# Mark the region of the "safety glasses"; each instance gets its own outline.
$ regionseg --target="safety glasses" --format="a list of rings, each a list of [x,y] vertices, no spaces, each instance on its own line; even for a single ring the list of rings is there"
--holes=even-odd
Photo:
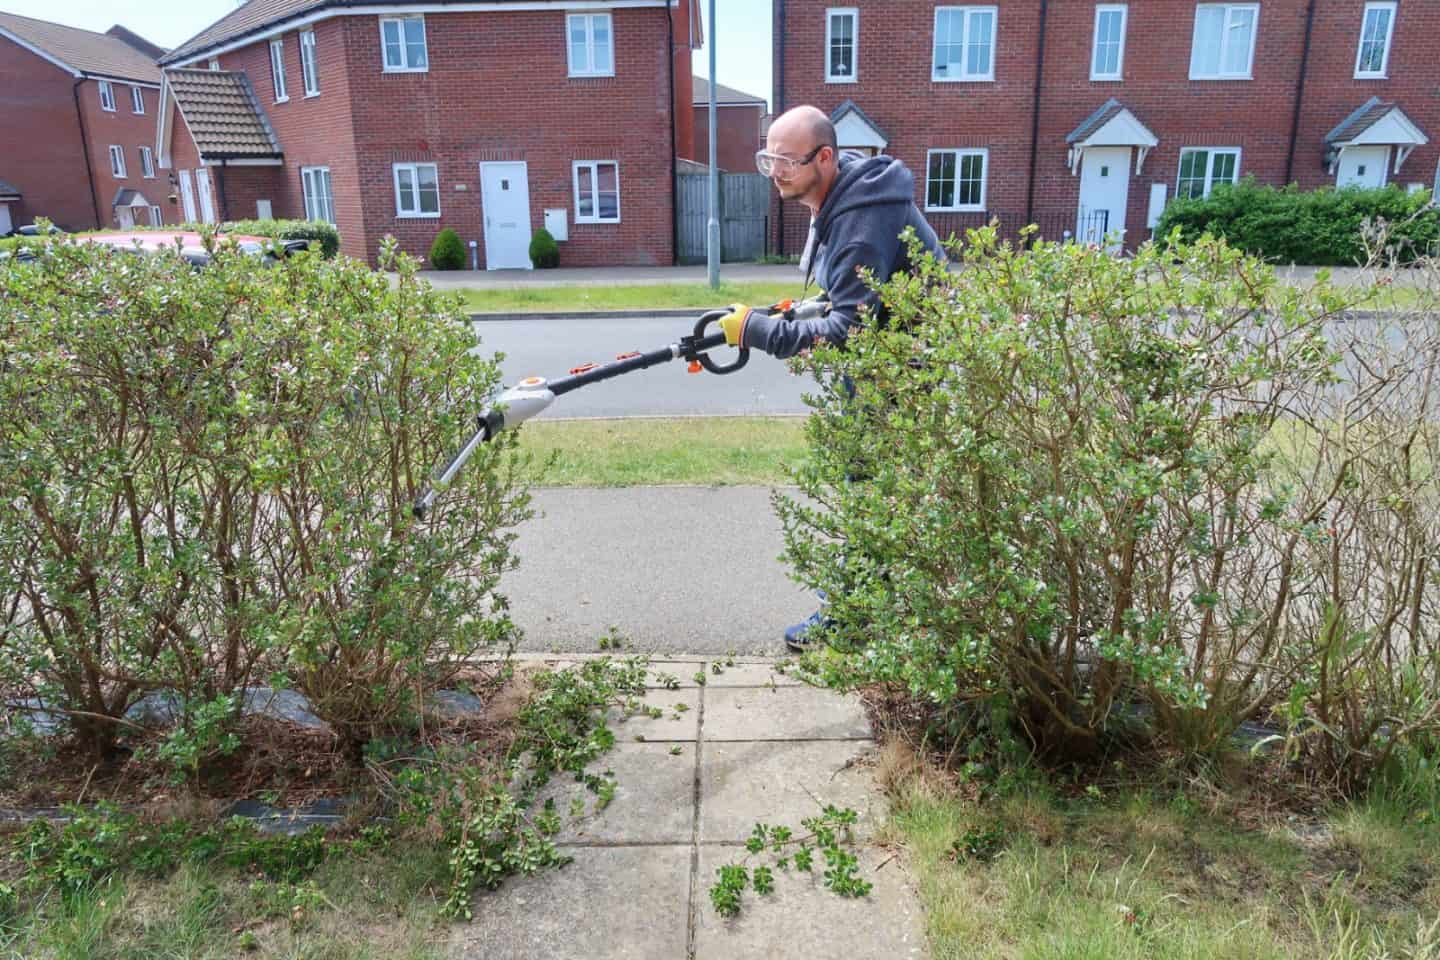
[[[758,152],[755,157],[757,170],[767,177],[777,175],[783,176],[793,173],[796,168],[808,165],[813,161],[824,145],[814,147],[802,160],[779,154],[771,153],[763,150]]]

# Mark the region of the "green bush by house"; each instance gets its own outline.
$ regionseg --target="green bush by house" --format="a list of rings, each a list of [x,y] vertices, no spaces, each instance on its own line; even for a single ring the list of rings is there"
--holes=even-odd
[[[559,261],[559,253],[558,244],[548,230],[542,227],[535,231],[532,237],[529,248],[529,256],[535,268],[541,269],[558,267]]]
[[[455,229],[446,227],[436,235],[429,252],[429,263],[434,270],[459,270],[465,267],[465,246]]]
[[[1429,190],[1408,193],[1395,186],[1378,189],[1322,189],[1313,191],[1257,185],[1251,177],[1237,185],[1217,185],[1207,199],[1177,198],[1167,206],[1157,227],[1157,236],[1166,236],[1177,227],[1187,242],[1208,233],[1249,254],[1282,263],[1353,266],[1371,259],[1365,236],[1365,222],[1383,220],[1390,227],[1385,256],[1405,263],[1440,252],[1440,211],[1432,205]]]

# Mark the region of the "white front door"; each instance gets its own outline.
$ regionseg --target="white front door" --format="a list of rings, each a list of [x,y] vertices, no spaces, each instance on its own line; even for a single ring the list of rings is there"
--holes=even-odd
[[[186,224],[196,222],[197,216],[191,170],[180,170],[179,174],[184,220]]]
[[[1077,241],[1084,243],[1102,243],[1107,236],[1112,236],[1111,249],[1119,250],[1119,241],[1124,236],[1130,177],[1129,169],[1132,147],[1091,147],[1084,150],[1080,180],[1080,195],[1076,234]]]
[[[527,164],[523,162],[487,162],[480,164],[482,185],[482,207],[487,269],[532,269],[529,251],[531,235]]]
[[[118,224],[121,229],[132,229],[135,224],[130,206],[121,206],[116,209],[117,214]]]
[[[0,203],[0,236],[8,235],[13,229],[9,203]]]
[[[1339,158],[1336,183],[1338,188],[1350,187],[1377,188],[1384,186],[1387,181],[1387,169],[1390,147],[1384,145],[1370,146],[1348,147],[1342,150]]]
[[[213,202],[209,175],[207,169],[197,169],[195,173],[196,185],[200,203],[200,209],[203,222],[208,223],[216,223],[216,217]]]

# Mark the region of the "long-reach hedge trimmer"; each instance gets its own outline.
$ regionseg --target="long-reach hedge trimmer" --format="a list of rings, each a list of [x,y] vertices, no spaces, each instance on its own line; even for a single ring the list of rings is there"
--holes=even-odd
[[[543,412],[557,397],[585,386],[678,359],[687,361],[692,374],[702,370],[721,375],[735,373],[745,366],[749,358],[749,350],[741,347],[736,358],[728,364],[716,363],[706,352],[727,343],[722,330],[707,334],[705,329],[730,313],[727,308],[707,312],[697,320],[692,334],[681,337],[679,341],[651,351],[623,353],[609,362],[584,364],[570,370],[568,375],[552,380],[536,376],[527,377],[500,393],[477,417],[477,429],[456,455],[438,472],[413,505],[414,516],[423,520],[440,493],[453,481],[468,460],[481,445]],[[787,301],[771,306],[769,312],[793,320],[823,315],[830,307],[826,301],[811,300],[797,302]]]

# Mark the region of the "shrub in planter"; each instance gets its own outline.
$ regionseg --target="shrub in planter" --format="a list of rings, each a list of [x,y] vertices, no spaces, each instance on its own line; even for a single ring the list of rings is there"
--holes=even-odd
[[[824,385],[808,428],[812,454],[796,479],[809,500],[779,498],[788,558],[801,581],[829,592],[833,642],[855,652],[850,679],[892,682],[949,710],[952,722],[988,743],[1016,738],[1051,761],[1097,756],[1111,730],[1117,705],[1146,700],[1161,732],[1188,752],[1212,751],[1288,682],[1281,666],[1297,548],[1288,532],[1313,530],[1317,503],[1299,498],[1293,505],[1261,481],[1269,459],[1265,437],[1295,397],[1329,383],[1333,359],[1323,328],[1337,301],[1328,291],[1281,291],[1263,265],[1217,242],[1144,248],[1125,260],[1088,246],[1039,243],[1026,253],[1001,246],[990,228],[968,234],[958,275],[931,261],[880,289],[894,319],[888,330],[867,330],[801,361]],[[1279,552],[1256,547],[1267,536]]]
[[[532,236],[529,248],[529,256],[535,268],[541,269],[558,267],[559,261],[559,251],[558,244],[548,230],[542,227],[536,230]]]
[[[429,251],[429,262],[434,270],[456,270],[463,269],[465,265],[465,247],[457,232],[451,228],[443,228],[435,238]]]
[[[419,699],[449,678],[463,658],[512,634],[496,585],[510,558],[511,527],[527,514],[508,435],[481,450],[425,524],[412,519],[409,507],[433,468],[470,436],[474,412],[499,379],[492,360],[471,356],[450,303],[424,288],[389,241],[383,263],[400,274],[398,284],[354,261],[301,257],[268,268],[222,245],[206,271],[193,271],[172,257],[136,257],[82,245],[58,244],[32,265],[0,266],[0,399],[8,413],[0,427],[0,624],[0,681],[70,712],[76,731],[97,754],[115,751],[117,718],[147,689],[173,688],[183,704],[209,705],[200,720],[214,733],[213,703],[258,675],[289,677],[356,756],[372,734],[409,722]]]

